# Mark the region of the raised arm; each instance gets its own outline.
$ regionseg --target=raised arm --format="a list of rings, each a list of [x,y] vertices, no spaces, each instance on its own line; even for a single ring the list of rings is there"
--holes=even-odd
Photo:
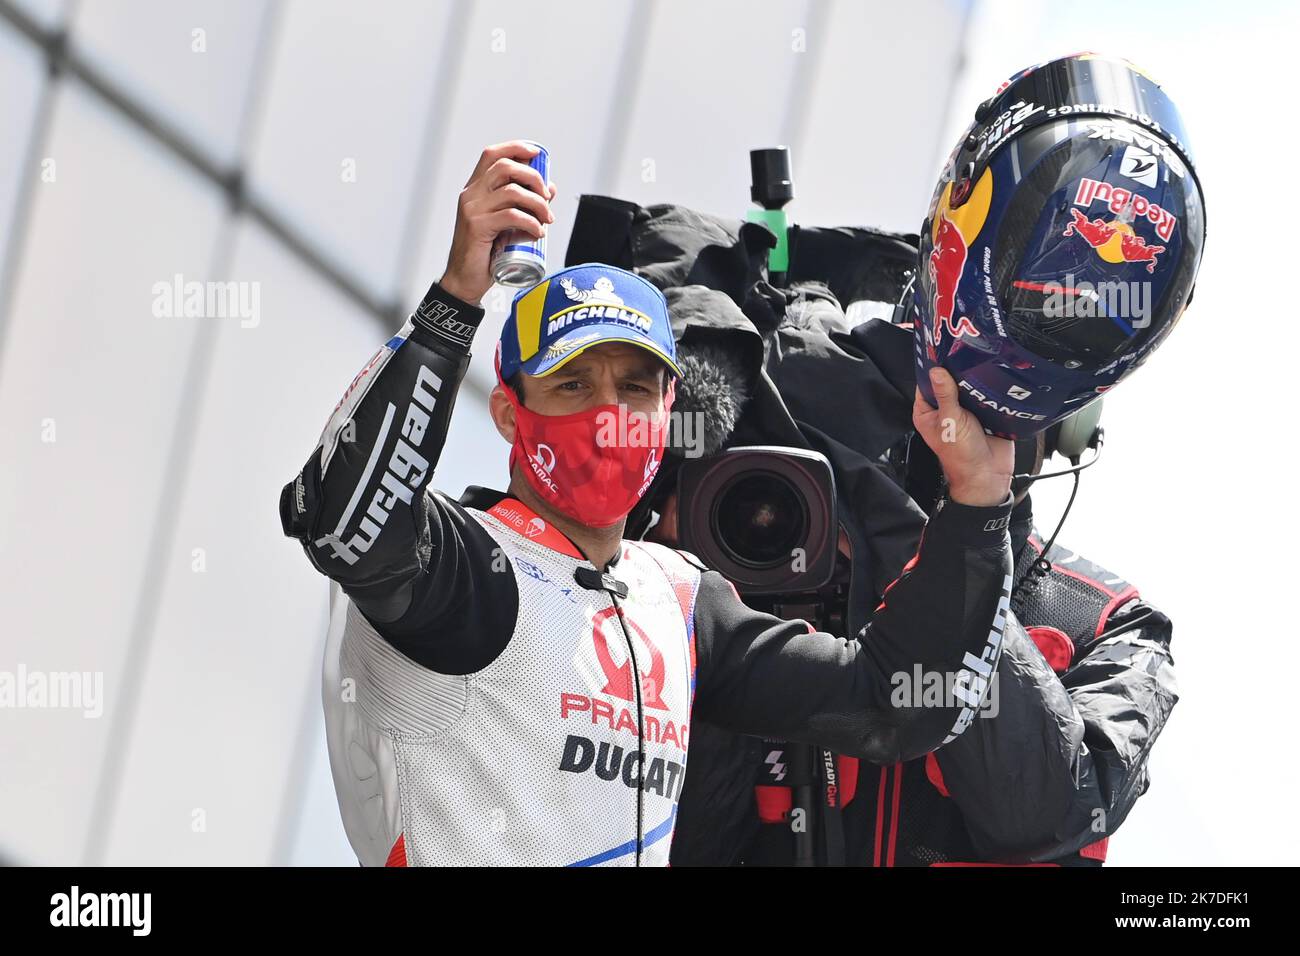
[[[492,566],[492,538],[454,501],[428,488],[443,448],[458,389],[469,365],[471,341],[484,314],[478,303],[492,283],[489,269],[492,241],[503,229],[519,229],[538,236],[552,219],[548,203],[556,191],[525,163],[536,147],[517,141],[486,148],[460,197],[456,227],[446,272],[431,288],[403,328],[372,357],[346,390],[304,468],[281,492],[280,512],[284,533],[300,540],[312,565],[339,583],[378,630],[416,660],[448,673],[474,666],[476,634],[502,632],[501,622],[454,620],[471,588],[488,589],[498,599],[474,603],[494,614],[512,617],[517,600],[511,575],[483,572]],[[431,641],[434,624],[456,624],[441,628]]]
[[[312,565],[337,582],[377,623],[395,620],[410,607],[413,583],[428,569],[447,508],[445,501],[426,492],[444,443],[457,391],[468,365],[470,340],[483,312],[448,295],[435,283],[404,327],[377,352],[353,380],[332,415],[316,447],[297,477],[281,490],[280,511],[284,532],[300,540]]]

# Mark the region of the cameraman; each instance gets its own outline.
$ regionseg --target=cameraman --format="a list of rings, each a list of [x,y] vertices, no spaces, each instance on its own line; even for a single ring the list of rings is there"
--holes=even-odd
[[[1167,617],[1141,599],[1136,589],[1109,571],[1039,536],[1027,487],[1016,496],[1010,527],[1016,569],[1010,616],[988,704],[965,734],[924,758],[881,765],[842,755],[835,761],[834,806],[825,812],[828,780],[818,765],[808,781],[818,794],[809,820],[791,813],[800,805],[792,781],[797,775],[799,750],[774,741],[757,741],[698,721],[692,741],[692,774],[684,791],[672,856],[673,865],[791,865],[798,857],[797,824],[812,830],[815,863],[842,862],[852,865],[911,866],[1044,862],[1075,866],[1101,865],[1109,840],[1149,784],[1146,761],[1178,698],[1169,646],[1172,628]],[[745,370],[731,358],[737,349],[696,338],[678,347],[685,374],[677,401],[684,414],[698,414],[711,438],[698,465],[716,465],[748,400]],[[658,517],[645,537],[671,547],[681,544],[683,514],[702,515],[738,504],[733,495],[719,496],[710,509],[693,500],[682,502],[672,480],[648,499]],[[942,476],[923,443],[914,440],[894,479],[929,511],[941,494]],[[1016,443],[1016,474],[1037,476],[1054,451],[1077,458],[1082,447],[1058,448],[1062,426]],[[911,348],[911,335],[903,329],[878,323],[856,335],[876,356]],[[725,303],[687,289],[669,294],[677,324],[695,324],[706,307],[717,312]],[[835,328],[844,316],[824,303],[812,314],[795,299],[801,330],[811,329],[810,313]],[[851,553],[841,529],[837,579],[847,579]],[[866,552],[877,557],[889,553],[867,532]],[[679,435],[668,468],[685,466]],[[909,524],[904,512],[892,521],[872,516],[895,531]],[[792,594],[780,601],[797,604],[815,600],[807,594]],[[877,600],[865,594],[857,600],[868,613]],[[833,389],[836,377],[828,364],[822,379]],[[911,523],[913,547],[922,531],[920,520]],[[785,369],[771,368],[772,381],[784,383]],[[1068,422],[1091,435],[1096,423]],[[820,422],[800,422],[812,437]],[[696,480],[694,487],[721,487]]]
[[[1132,373],[1163,343],[1190,303],[1205,239],[1204,202],[1177,111],[1157,84],[1127,62],[1082,53],[1018,73],[976,109],[974,122],[952,152],[920,232],[910,349],[923,395],[935,367],[949,368],[960,381],[964,401],[989,433],[1019,437],[1017,474],[1036,473],[1045,452],[1043,429],[1098,408],[1099,397]],[[1168,649],[1170,623],[1113,574],[1036,537],[1028,496],[1021,496],[1014,518],[1017,582],[989,714],[981,714],[973,729],[926,759],[876,767],[829,759],[822,781],[824,860],[845,855],[857,863],[1100,862],[1111,834],[1147,786],[1146,758],[1177,699]],[[820,394],[833,397],[821,418],[809,416],[816,404],[783,384],[771,367],[772,346],[764,372],[782,391],[801,427],[829,442],[857,446],[857,422],[834,407],[856,382],[834,380],[823,353],[808,349],[801,360]],[[778,821],[792,800],[777,787],[761,787],[761,814]],[[695,807],[713,805],[688,791],[682,814],[684,835],[718,829],[692,823]],[[758,761],[776,779],[793,763],[778,743]],[[836,340],[865,358],[867,322],[844,334]],[[689,843],[674,847],[674,861],[699,860]],[[865,810],[865,822],[854,831],[853,810]],[[870,606],[851,601],[849,620]]]
[[[1032,502],[1027,490],[1018,493],[1010,530],[1017,565],[1011,606],[1021,627],[1009,628],[995,688],[997,713],[982,713],[966,736],[924,759],[887,767],[859,766],[857,806],[846,808],[845,832],[853,862],[870,865],[957,865],[974,862],[1052,862],[1067,866],[1100,865],[1106,858],[1109,841],[1149,785],[1148,758],[1179,697],[1169,647],[1173,627],[1166,616],[1140,598],[1137,588],[1100,566],[1049,541],[1046,545],[1034,526]],[[1017,472],[1036,475],[1057,448],[1062,430],[1060,426],[1017,443]],[[924,469],[933,474],[932,465],[917,448]],[[1068,450],[1074,462],[1082,449]]]
[[[429,489],[488,288],[493,241],[507,228],[538,238],[550,221],[554,188],[526,164],[536,147],[515,140],[485,149],[461,196],[447,269],[400,332],[370,360],[345,392],[310,459],[280,495],[282,528],[350,598],[336,667],[343,680],[324,692],[332,768],[348,838],[364,864],[666,864],[694,713],[730,730],[812,742],[883,763],[918,757],[965,730],[978,704],[901,708],[890,702],[890,675],[916,667],[961,675],[979,700],[986,688],[967,663],[996,664],[1008,599],[1011,442],[987,436],[957,401],[956,383],[940,369],[932,377],[937,409],[916,398],[913,421],[942,463],[951,491],[929,523],[919,550],[857,642],[747,609],[725,579],[682,552],[623,539],[624,520],[658,470],[678,369],[664,296],[644,279],[615,268],[592,264],[566,269],[516,296],[497,347],[498,382],[489,399],[493,424],[512,450],[507,492],[471,487],[459,501]],[[604,428],[627,425],[626,436],[611,442]]]

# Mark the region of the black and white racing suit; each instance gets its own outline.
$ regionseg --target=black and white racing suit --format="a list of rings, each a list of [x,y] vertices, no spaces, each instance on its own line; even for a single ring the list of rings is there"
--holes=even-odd
[[[886,593],[883,606],[855,641],[843,640],[745,607],[728,581],[690,555],[649,543],[626,541],[605,569],[596,569],[565,536],[513,497],[473,487],[458,501],[429,488],[481,313],[434,285],[412,317],[353,380],[301,473],[282,490],[280,505],[284,533],[300,539],[311,563],[341,586],[338,639],[327,653],[324,693],[332,768],[346,830],[361,862],[371,864],[666,864],[685,770],[692,711],[720,726],[749,734],[815,744],[885,765],[923,755],[964,731],[978,710],[999,656],[1009,594],[1011,562],[1006,526],[1011,503],[985,508],[946,502],[928,523],[915,558]],[[917,669],[956,677],[956,696],[927,706],[891,702],[891,678]]]

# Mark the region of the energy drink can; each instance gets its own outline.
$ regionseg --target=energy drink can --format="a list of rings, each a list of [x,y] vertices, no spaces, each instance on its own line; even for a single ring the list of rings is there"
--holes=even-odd
[[[516,287],[527,287],[535,284],[543,278],[546,268],[546,237],[536,239],[518,230],[508,230],[498,235],[494,242],[491,269],[494,280],[501,285]],[[544,183],[549,183],[549,151],[540,144],[529,141],[533,145],[538,147],[539,151],[527,164],[539,172]]]

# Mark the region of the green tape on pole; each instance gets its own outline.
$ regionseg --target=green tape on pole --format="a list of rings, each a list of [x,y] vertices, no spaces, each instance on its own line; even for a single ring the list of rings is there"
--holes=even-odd
[[[777,237],[777,245],[769,253],[768,267],[770,272],[788,272],[789,254],[787,236],[787,220],[786,213],[783,209],[771,210],[752,207],[748,210],[747,221],[765,224]]]

